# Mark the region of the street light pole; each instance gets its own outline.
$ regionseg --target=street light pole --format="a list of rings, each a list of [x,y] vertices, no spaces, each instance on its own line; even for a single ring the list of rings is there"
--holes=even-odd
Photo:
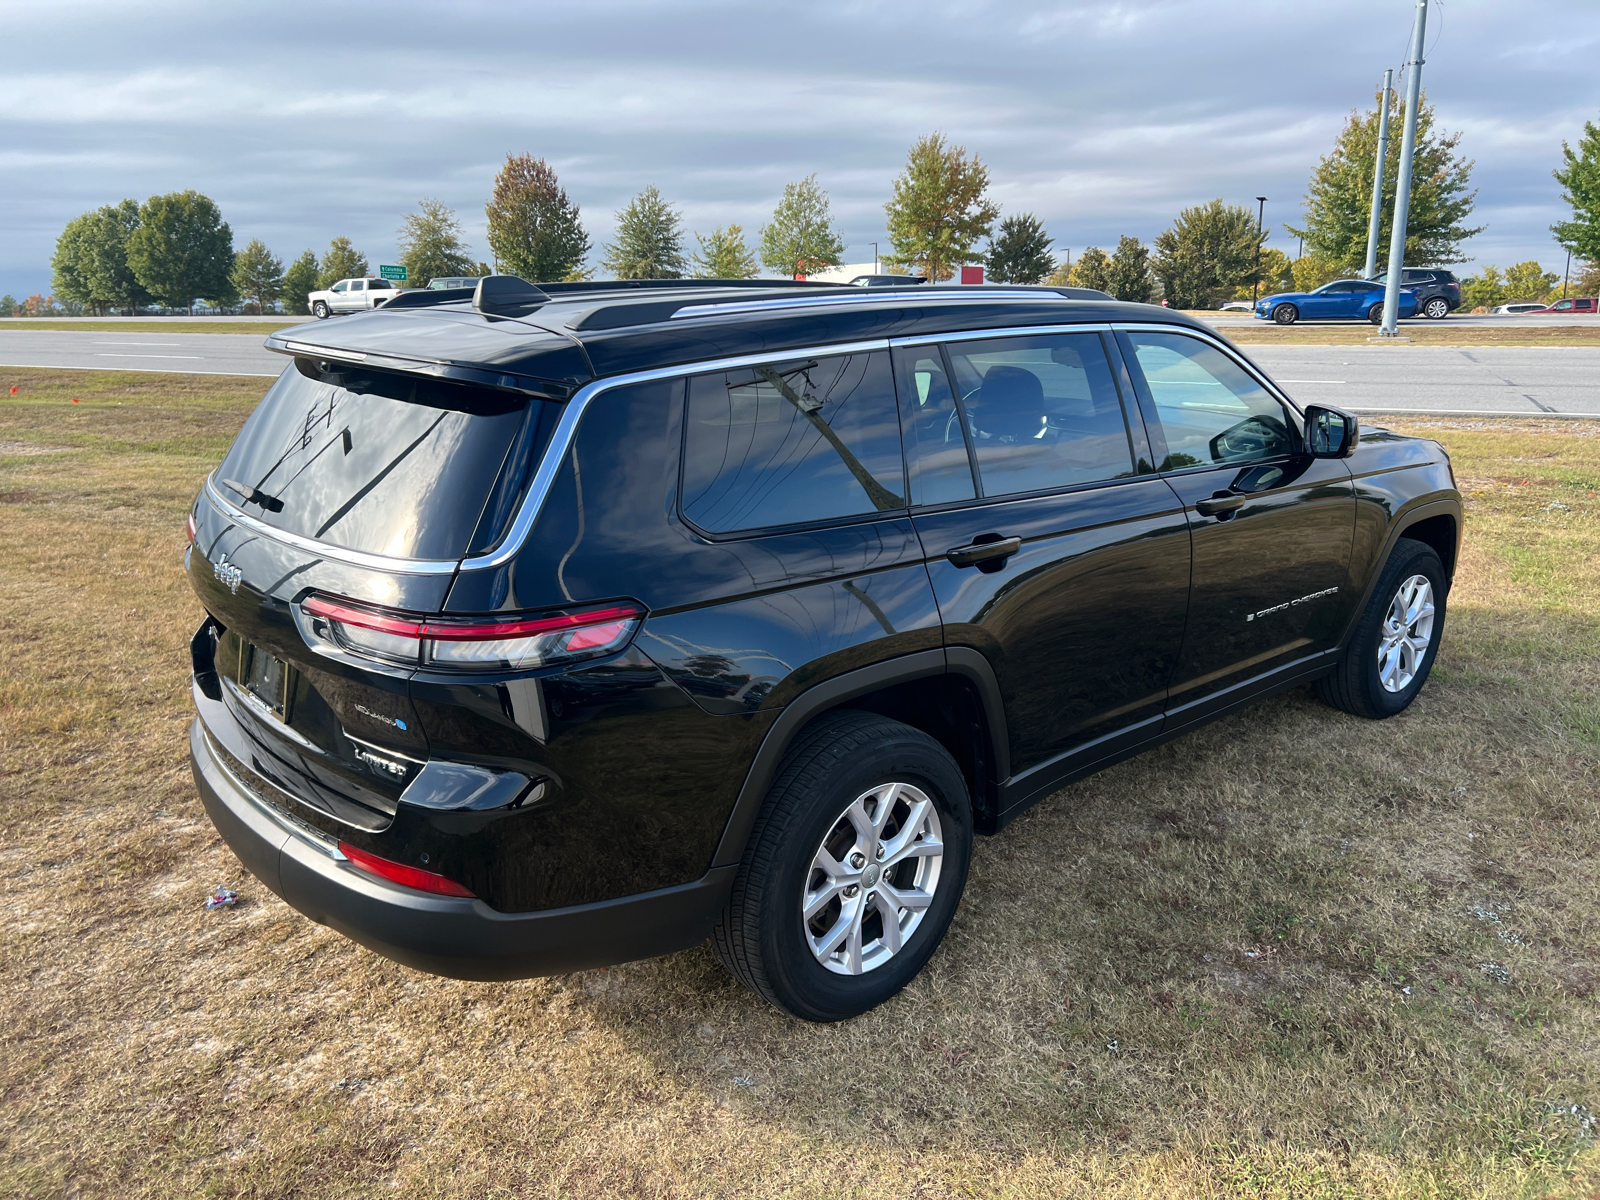
[[[1258,196],[1259,207],[1258,212],[1258,231],[1255,272],[1252,295],[1252,306],[1256,301],[1259,293],[1261,256],[1264,226],[1264,205],[1268,198],[1264,196]]]
[[[873,270],[874,276],[879,272],[879,261],[878,242],[874,241],[872,244],[874,251],[874,259]]]
[[[1562,299],[1567,299],[1568,283],[1570,275],[1570,266],[1572,251],[1571,247],[1567,246],[1566,264],[1563,275],[1563,280]]]
[[[1418,0],[1410,57],[1405,117],[1399,163],[1386,288],[1380,337],[1394,337],[1397,333],[1399,294],[1402,279],[1415,141],[1428,0]]]
[[[1377,241],[1380,227],[1382,195],[1387,156],[1389,113],[1393,72],[1391,68],[1385,72],[1380,112],[1378,144],[1370,214],[1366,256],[1363,278],[1371,280],[1376,270]]]

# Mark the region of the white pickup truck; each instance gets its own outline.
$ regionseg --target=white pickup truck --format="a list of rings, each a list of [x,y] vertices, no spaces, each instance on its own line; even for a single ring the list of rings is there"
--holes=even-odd
[[[325,319],[332,315],[374,308],[382,304],[398,293],[396,283],[378,278],[365,277],[340,280],[327,289],[310,292],[307,298],[311,312],[318,319]]]

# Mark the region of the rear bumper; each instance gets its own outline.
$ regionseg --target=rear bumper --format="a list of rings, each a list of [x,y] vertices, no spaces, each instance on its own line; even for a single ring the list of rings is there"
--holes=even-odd
[[[736,867],[715,868],[694,883],[593,904],[525,913],[501,913],[478,901],[434,896],[388,883],[351,867],[328,835],[301,824],[257,796],[212,749],[202,720],[195,718],[190,733],[192,767],[201,798],[216,828],[247,869],[272,891],[301,913],[400,963],[446,977],[491,981],[557,974],[656,956],[695,946],[708,936],[730,889]]]

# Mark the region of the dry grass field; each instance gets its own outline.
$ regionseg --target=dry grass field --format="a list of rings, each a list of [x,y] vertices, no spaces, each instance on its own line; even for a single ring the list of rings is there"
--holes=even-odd
[[[1486,326],[1446,320],[1441,322],[1411,322],[1400,326],[1399,333],[1406,341],[1390,344],[1407,345],[1463,347],[1487,346],[1600,346],[1600,319],[1588,326],[1575,325],[1559,326]],[[1239,345],[1367,345],[1376,335],[1376,329],[1364,322],[1318,324],[1281,327],[1264,321],[1247,326],[1231,325],[1219,327],[1218,331]]]
[[[807,1026],[766,1008],[722,973],[707,948],[609,970],[501,985],[443,981],[396,966],[299,917],[246,875],[207,823],[188,774],[188,638],[200,615],[179,568],[186,506],[263,389],[264,380],[0,369],[0,1195],[35,1197],[303,1196],[1292,1197],[1600,1196],[1600,927],[1600,429],[1588,424],[1433,421],[1410,426],[1447,443],[1468,501],[1470,527],[1440,661],[1417,705],[1389,723],[1362,723],[1295,691],[1065,790],[977,848],[970,887],[947,942],[914,987],[878,1011],[836,1027]],[[201,910],[213,884],[239,889],[237,909]]]

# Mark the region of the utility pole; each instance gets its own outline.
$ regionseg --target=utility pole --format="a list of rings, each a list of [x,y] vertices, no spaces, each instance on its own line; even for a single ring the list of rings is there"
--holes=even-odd
[[[1371,280],[1376,270],[1377,242],[1380,224],[1382,196],[1387,155],[1389,114],[1393,72],[1391,68],[1385,72],[1382,95],[1374,182],[1372,196],[1366,256],[1363,278]]]
[[[1264,205],[1268,198],[1264,196],[1258,196],[1259,207],[1258,212],[1258,232],[1254,282],[1252,296],[1252,306],[1256,302],[1259,293],[1261,254],[1262,250],[1264,226]]]
[[[1428,0],[1418,0],[1408,69],[1406,109],[1400,157],[1383,314],[1379,337],[1397,336],[1399,293],[1402,280],[1418,108],[1420,101],[1420,80],[1423,57]]]
[[[1570,273],[1570,266],[1572,251],[1571,247],[1567,246],[1566,264],[1563,276],[1563,286],[1561,299],[1567,299],[1568,284]]]
[[[879,269],[879,259],[878,242],[874,241],[872,244],[874,251],[874,256],[873,273],[876,275]]]

